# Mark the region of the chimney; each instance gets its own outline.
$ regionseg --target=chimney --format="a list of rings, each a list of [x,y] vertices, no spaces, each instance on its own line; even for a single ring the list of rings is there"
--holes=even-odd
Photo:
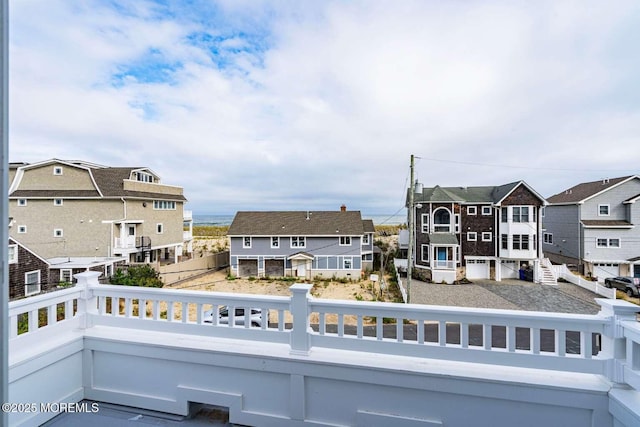
[[[342,212],[346,212],[346,205],[342,204],[340,208],[341,213]]]

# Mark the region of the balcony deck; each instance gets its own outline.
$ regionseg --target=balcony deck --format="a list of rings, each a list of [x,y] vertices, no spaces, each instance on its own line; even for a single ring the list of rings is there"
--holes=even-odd
[[[478,426],[545,425],[614,427],[640,425],[640,328],[636,319],[637,306],[620,301],[597,300],[603,309],[596,315],[584,315],[322,300],[309,296],[310,285],[293,285],[291,298],[98,285],[93,272],[79,274],[77,287],[10,303],[10,398],[12,402],[77,402],[88,399],[105,404],[123,405],[186,416],[196,403],[228,407],[230,422],[247,425],[325,425]],[[234,307],[259,307],[272,313],[271,324],[238,326],[232,316],[228,325],[204,323],[203,311],[223,305]],[[32,425],[45,422],[57,414],[10,414],[10,425]],[[26,314],[30,331],[18,335],[18,317]],[[38,312],[44,309],[47,326],[39,327]],[[353,327],[345,323],[348,315],[358,319]],[[407,334],[407,322],[414,326],[415,335]],[[310,321],[312,315],[319,321],[312,330]],[[395,319],[393,326],[383,319]]]

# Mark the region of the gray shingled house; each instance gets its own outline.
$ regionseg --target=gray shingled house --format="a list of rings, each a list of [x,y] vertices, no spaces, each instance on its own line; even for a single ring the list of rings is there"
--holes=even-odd
[[[414,198],[414,211],[413,268],[424,277],[435,282],[451,283],[462,278],[499,280],[520,277],[520,270],[530,268],[535,281],[553,281],[553,277],[541,264],[542,253],[539,243],[541,232],[540,212],[546,200],[523,181],[498,186],[450,187],[437,186],[425,188],[416,183]]]
[[[549,205],[545,209],[543,219],[544,230],[543,239],[543,251],[550,261],[575,265],[581,273],[600,279],[618,275],[640,277],[640,212],[640,206],[635,204],[640,200],[640,175],[628,176],[582,183],[561,192],[548,198]]]
[[[317,276],[359,279],[363,271],[373,269],[373,237],[375,229],[372,220],[362,220],[360,211],[349,211],[343,206],[340,211],[241,211],[236,214],[228,232],[231,241],[230,250],[231,274],[243,277],[275,277],[292,276],[310,279]]]

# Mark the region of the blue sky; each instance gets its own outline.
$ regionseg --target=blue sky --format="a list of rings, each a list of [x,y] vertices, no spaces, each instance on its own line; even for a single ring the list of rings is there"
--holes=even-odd
[[[580,182],[639,173],[640,153],[640,3],[633,1],[446,2],[438,1],[134,1],[10,0],[10,161],[35,162],[52,158],[85,160],[111,166],[149,166],[168,184],[182,186],[194,213],[229,213],[250,209],[338,209],[341,204],[368,213],[393,213],[402,208],[408,183],[410,154],[416,155],[416,177],[426,186],[498,185],[523,179],[546,198]]]

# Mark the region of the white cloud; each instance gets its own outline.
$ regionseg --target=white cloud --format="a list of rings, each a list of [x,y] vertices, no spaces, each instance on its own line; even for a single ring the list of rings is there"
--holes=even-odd
[[[11,161],[37,161],[52,157],[77,158],[115,166],[150,166],[168,183],[182,185],[196,212],[233,212],[240,209],[336,208],[344,202],[351,208],[392,213],[402,206],[410,153],[421,156],[416,175],[427,185],[490,185],[523,179],[548,196],[583,179],[599,179],[604,174],[620,176],[637,167],[638,105],[639,86],[636,81],[640,66],[635,46],[640,26],[637,3],[565,2],[358,2],[202,2],[197,10],[144,2],[97,2],[90,7],[60,0],[20,0],[11,3],[10,86]],[[495,168],[486,164],[514,165],[521,168]],[[429,158],[461,161],[467,164],[434,161]]]

